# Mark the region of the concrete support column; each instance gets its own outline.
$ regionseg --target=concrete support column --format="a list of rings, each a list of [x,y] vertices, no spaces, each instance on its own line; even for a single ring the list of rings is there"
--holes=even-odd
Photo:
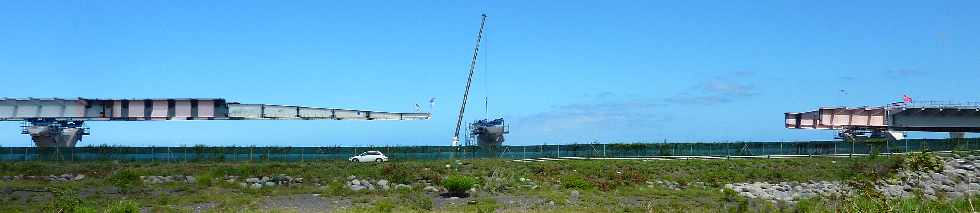
[[[960,139],[965,138],[966,134],[965,132],[950,132],[949,135],[950,135],[949,138],[954,139]]]
[[[30,135],[33,141],[37,147],[74,147],[81,140],[83,135],[87,135],[86,129],[82,127],[82,121],[50,121],[38,120],[36,121],[31,121],[31,126],[26,127],[24,133]]]

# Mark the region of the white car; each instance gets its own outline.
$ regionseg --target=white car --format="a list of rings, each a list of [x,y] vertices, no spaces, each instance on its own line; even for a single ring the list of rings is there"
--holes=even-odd
[[[390,159],[389,158],[379,151],[368,151],[358,155],[354,156],[349,159],[349,161],[354,162],[382,162],[387,161]]]

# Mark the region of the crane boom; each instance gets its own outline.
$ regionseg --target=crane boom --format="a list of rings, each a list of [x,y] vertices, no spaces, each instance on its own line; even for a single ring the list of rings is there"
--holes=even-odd
[[[476,41],[476,44],[473,53],[473,55],[469,69],[469,72],[464,92],[463,99],[459,112],[458,117],[455,128],[453,139],[453,146],[459,146],[459,135],[466,104],[467,104],[469,91],[471,86],[472,80],[476,65],[479,52],[480,44],[483,36],[486,19],[486,14],[482,14],[480,27]]]

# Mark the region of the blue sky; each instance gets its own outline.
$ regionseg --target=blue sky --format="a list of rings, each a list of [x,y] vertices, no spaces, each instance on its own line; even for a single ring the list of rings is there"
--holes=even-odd
[[[17,1],[0,4],[0,97],[64,97],[113,98],[214,97],[245,103],[281,104],[391,111],[414,111],[414,105],[437,99],[430,121],[265,121],[89,122],[92,132],[81,144],[170,145],[190,144],[323,146],[328,145],[446,145],[450,142],[481,12],[488,12],[488,31],[466,119],[502,116],[512,125],[507,144],[663,141],[800,140],[833,138],[833,132],[782,129],[782,113],[833,105],[880,105],[899,100],[904,93],[918,100],[977,101],[980,78],[980,3],[973,1],[945,1],[938,3],[915,1],[832,1],[810,2],[784,1],[694,1],[684,2],[626,1],[317,1],[278,3],[267,1]],[[29,137],[19,134],[19,123],[0,123],[0,146],[30,146]],[[484,113],[483,97],[489,97],[489,113]]]

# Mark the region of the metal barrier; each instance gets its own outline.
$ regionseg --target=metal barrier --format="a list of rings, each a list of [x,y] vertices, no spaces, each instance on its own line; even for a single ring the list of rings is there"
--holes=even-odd
[[[104,160],[173,162],[202,161],[297,161],[320,160],[345,160],[354,155],[370,150],[378,150],[395,160],[492,158],[515,159],[571,157],[633,157],[656,156],[712,156],[716,157],[737,156],[861,154],[914,152],[928,150],[937,151],[980,150],[980,138],[966,139],[913,139],[897,141],[872,143],[829,141],[781,142],[731,142],[709,143],[641,143],[619,144],[585,144],[506,146],[498,147],[494,150],[488,150],[477,147],[466,147],[460,150],[447,146],[395,146],[361,147],[267,147],[246,146],[212,147],[208,146],[154,147],[91,146],[70,148],[0,147],[0,161],[81,161]]]

